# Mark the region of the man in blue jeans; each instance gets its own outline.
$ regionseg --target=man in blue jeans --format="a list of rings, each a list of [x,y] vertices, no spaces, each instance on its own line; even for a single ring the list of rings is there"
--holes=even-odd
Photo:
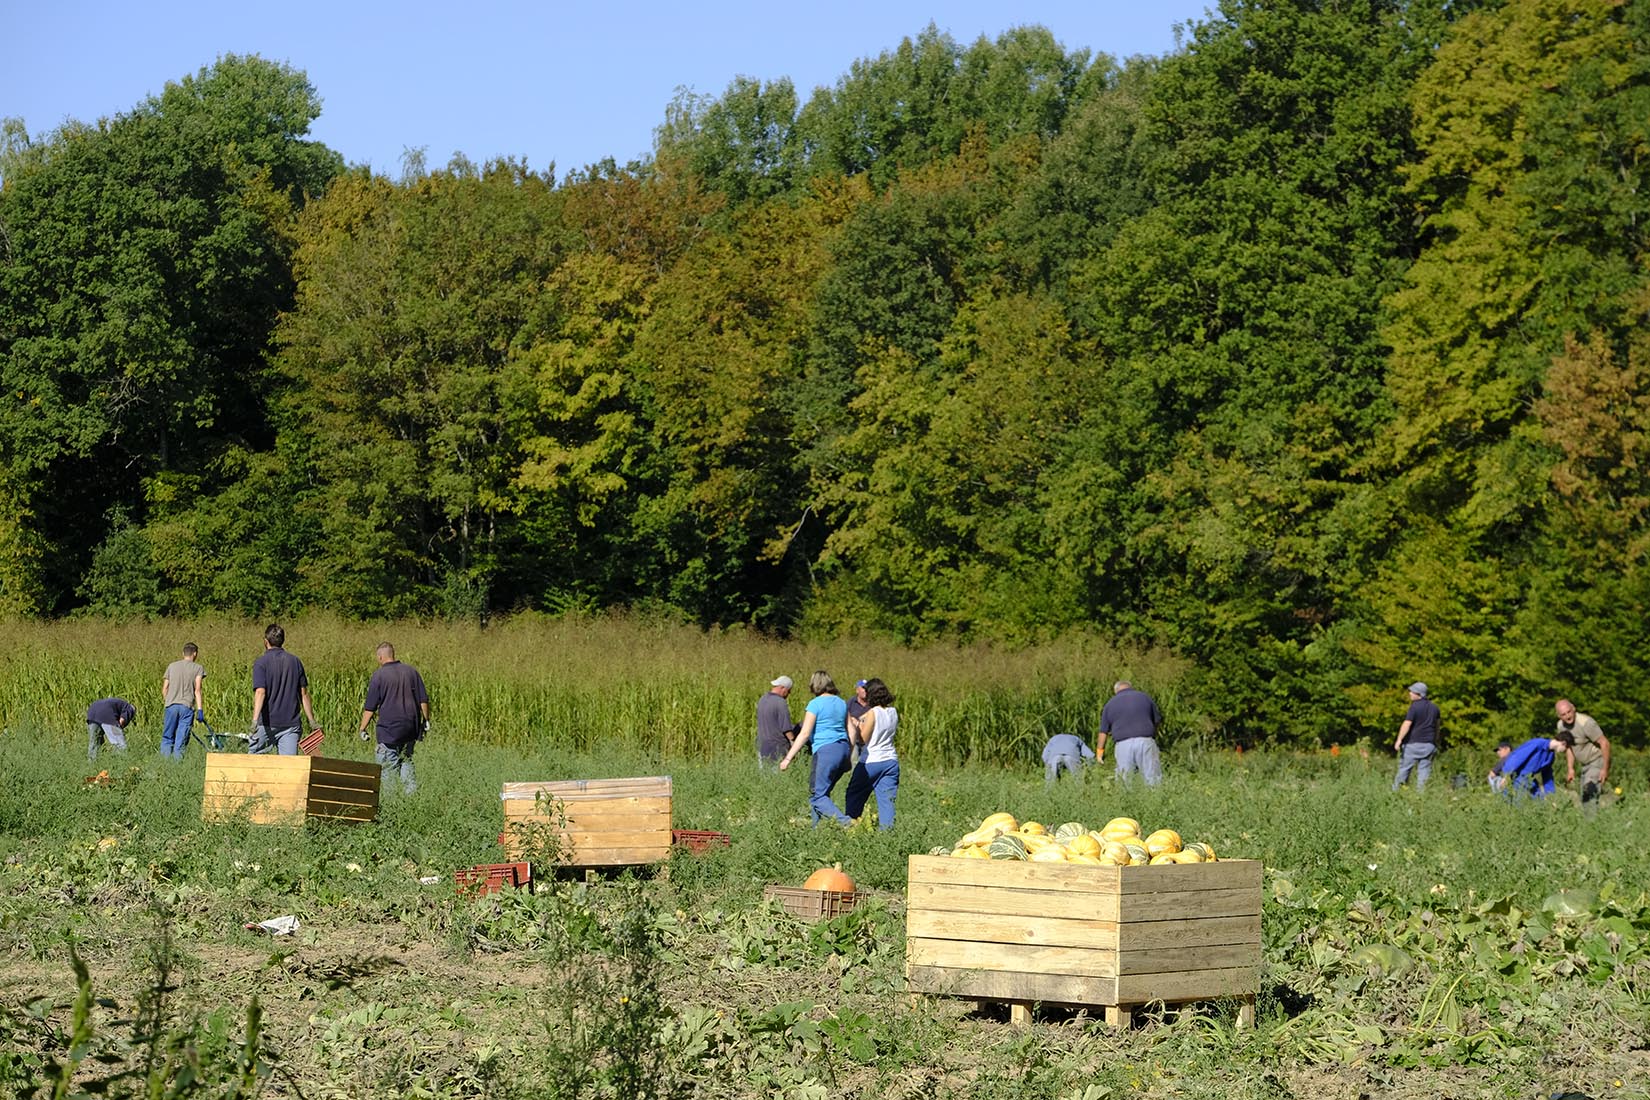
[[[1400,758],[1399,769],[1393,784],[1393,791],[1398,790],[1413,772],[1415,776],[1415,789],[1419,791],[1423,789],[1430,775],[1439,742],[1439,708],[1428,697],[1428,684],[1418,681],[1408,687],[1410,705],[1393,745]]]
[[[253,696],[252,723],[253,732],[248,748],[250,753],[289,755],[298,755],[300,709],[311,725],[313,734],[322,731],[315,718],[305,670],[300,659],[284,650],[285,632],[278,624],[270,624],[265,630],[265,651],[254,663],[252,671]]]
[[[429,700],[424,683],[415,668],[397,660],[391,642],[383,641],[376,648],[377,667],[369,681],[359,732],[362,739],[366,738],[369,724],[376,718],[377,745],[374,758],[381,768],[381,788],[386,788],[398,774],[405,793],[412,794],[417,787],[413,761],[415,747],[429,729]]]
[[[190,641],[182,647],[182,657],[168,665],[163,676],[163,725],[160,749],[161,756],[182,760],[189,742],[192,725],[197,718],[203,718],[202,684],[205,673],[204,667],[198,663],[198,647]]]
[[[1492,789],[1507,796],[1524,795],[1533,798],[1542,798],[1555,791],[1554,770],[1557,756],[1562,753],[1568,758],[1573,749],[1573,738],[1570,733],[1562,731],[1552,737],[1534,737],[1516,747],[1504,740],[1497,747],[1498,762],[1488,775]]]

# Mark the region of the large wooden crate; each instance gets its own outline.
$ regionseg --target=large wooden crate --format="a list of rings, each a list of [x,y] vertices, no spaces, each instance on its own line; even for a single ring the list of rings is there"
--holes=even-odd
[[[913,855],[908,862],[907,977],[910,991],[1010,1002],[1020,1020],[1031,1003],[1105,1007],[1108,1021],[1125,1024],[1135,1008],[1153,1002],[1177,1003],[1227,997],[1243,1000],[1242,1018],[1251,1019],[1261,960],[1262,865],[1252,860],[1145,867],[1109,867]]]
[[[377,818],[381,770],[377,764],[318,757],[215,753],[207,753],[202,806],[203,820],[220,821],[241,817],[258,824],[299,825],[307,818],[366,821]]]
[[[505,821],[501,842],[514,859],[533,854],[536,833],[543,831],[555,841],[561,865],[580,867],[611,867],[649,864],[668,859],[672,844],[671,811],[672,779],[665,776],[503,784],[501,795]]]

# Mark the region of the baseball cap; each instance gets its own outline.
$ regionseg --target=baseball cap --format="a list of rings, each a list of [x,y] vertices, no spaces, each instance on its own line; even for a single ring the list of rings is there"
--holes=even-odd
[[[1514,747],[1509,739],[1503,739],[1497,744],[1497,749],[1506,749],[1510,750]]]
[[[865,687],[868,683],[868,679],[860,679],[856,681],[856,687]]]
[[[1421,697],[1426,697],[1428,693],[1428,687],[1426,683],[1418,681],[1409,685],[1407,690]]]
[[[770,682],[770,686],[790,689],[794,686],[791,678],[785,675],[781,675]]]

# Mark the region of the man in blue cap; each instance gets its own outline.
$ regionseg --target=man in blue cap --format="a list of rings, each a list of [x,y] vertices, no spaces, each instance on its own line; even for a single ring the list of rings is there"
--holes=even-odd
[[[1439,742],[1439,708],[1428,697],[1428,684],[1417,681],[1408,687],[1410,705],[1394,743],[1394,749],[1400,756],[1399,770],[1393,784],[1393,791],[1398,790],[1413,772],[1415,776],[1415,789],[1419,791],[1423,789],[1430,775]]]

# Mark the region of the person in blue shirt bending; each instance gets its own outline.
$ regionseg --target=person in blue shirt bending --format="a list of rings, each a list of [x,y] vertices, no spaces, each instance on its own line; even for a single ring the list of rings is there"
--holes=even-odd
[[[1050,786],[1054,784],[1062,768],[1074,776],[1080,776],[1084,767],[1097,759],[1095,753],[1080,736],[1073,734],[1057,734],[1049,738],[1042,752],[1042,759],[1045,764],[1045,785]]]
[[[1573,741],[1566,732],[1553,737],[1537,736],[1515,747],[1504,739],[1497,748],[1498,763],[1493,767],[1488,777],[1491,788],[1510,797],[1520,793],[1533,798],[1542,798],[1555,791],[1554,768],[1558,754],[1569,754]]]
[[[850,769],[850,746],[847,729],[847,703],[842,699],[832,678],[825,670],[818,670],[810,677],[809,687],[814,697],[807,706],[801,729],[779,766],[785,771],[802,747],[811,742],[813,747],[813,767],[810,779],[810,806],[812,823],[816,826],[822,817],[850,826],[853,821],[830,798],[834,786]]]

